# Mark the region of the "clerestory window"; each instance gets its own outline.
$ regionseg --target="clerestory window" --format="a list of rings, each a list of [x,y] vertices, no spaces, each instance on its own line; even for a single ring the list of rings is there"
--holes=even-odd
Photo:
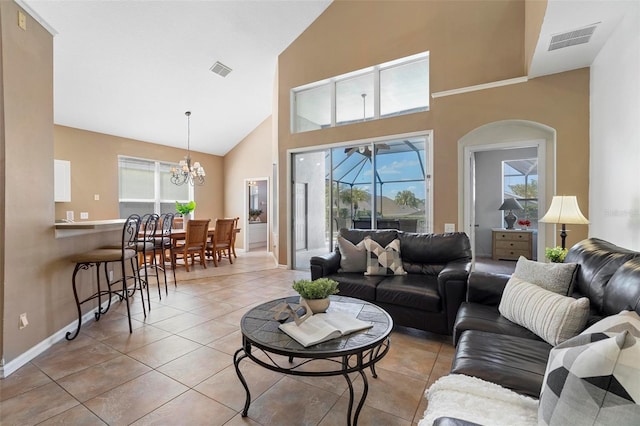
[[[430,91],[429,86],[429,52],[419,54],[389,62],[292,89],[291,93],[292,103],[291,132],[296,133],[349,124],[429,110]]]

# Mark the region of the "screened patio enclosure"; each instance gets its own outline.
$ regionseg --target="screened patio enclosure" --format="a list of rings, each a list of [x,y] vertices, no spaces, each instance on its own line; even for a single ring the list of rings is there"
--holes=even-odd
[[[429,169],[427,158],[429,134],[339,147],[317,151],[292,154],[292,211],[293,225],[292,258],[295,269],[308,269],[310,256],[329,252],[340,228],[383,229],[398,229],[409,232],[430,232]]]

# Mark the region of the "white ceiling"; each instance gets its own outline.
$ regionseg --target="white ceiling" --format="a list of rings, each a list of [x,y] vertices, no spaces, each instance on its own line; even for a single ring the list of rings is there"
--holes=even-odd
[[[17,0],[56,32],[54,41],[54,120],[56,124],[171,146],[186,147],[187,123],[184,111],[191,111],[191,150],[223,156],[271,114],[277,56],[309,26],[330,4],[332,0],[174,0],[170,1],[118,0],[73,1],[68,0]],[[633,0],[549,0],[540,36],[529,74],[529,78],[589,66]],[[547,52],[547,48],[552,35],[596,23],[600,22],[590,43]],[[226,79],[212,73],[209,69],[217,60],[233,69]]]
[[[34,12],[57,33],[54,39],[54,120],[56,124],[171,146],[187,147],[187,119],[184,113],[191,110],[191,150],[223,156],[271,114],[277,56],[309,26],[328,6],[332,0],[196,1],[192,0],[154,1],[116,1],[20,0],[20,4]],[[208,70],[218,60],[233,71],[225,79]]]

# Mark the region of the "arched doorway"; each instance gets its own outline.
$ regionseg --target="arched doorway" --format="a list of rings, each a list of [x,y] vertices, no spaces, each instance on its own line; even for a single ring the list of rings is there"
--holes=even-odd
[[[476,214],[477,195],[476,160],[478,153],[495,153],[504,157],[507,151],[526,148],[535,149],[537,164],[537,202],[540,206],[540,216],[546,209],[547,201],[555,192],[555,152],[556,130],[543,124],[524,120],[505,120],[486,124],[471,131],[458,141],[459,175],[458,179],[459,193],[459,203],[458,220],[460,229],[467,232],[471,240],[474,259],[477,251],[477,235],[486,239],[487,229],[480,230]],[[553,241],[553,227],[540,224],[535,236],[537,242],[534,255],[537,259],[544,260],[544,248],[547,240]],[[496,214],[492,218],[494,224],[501,226],[501,214],[498,203],[490,214]],[[502,179],[488,184],[496,186],[494,193],[502,194],[504,187]]]

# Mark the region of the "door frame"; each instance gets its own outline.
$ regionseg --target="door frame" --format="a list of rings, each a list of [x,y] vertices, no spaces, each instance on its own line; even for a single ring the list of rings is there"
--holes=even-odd
[[[270,182],[270,177],[257,177],[253,178],[244,178],[244,203],[243,216],[241,216],[243,229],[244,229],[243,236],[243,248],[245,252],[250,252],[249,243],[249,198],[250,194],[249,189],[249,182],[254,182],[265,181],[267,190],[267,236],[267,246],[266,251],[271,253],[271,232],[273,220],[270,210],[272,204]]]
[[[475,203],[472,170],[473,155],[477,152],[519,148],[536,147],[538,152],[538,195],[539,215],[546,211],[548,194],[555,194],[555,183],[556,133],[554,129],[539,123],[522,120],[506,120],[487,124],[473,130],[461,138],[458,142],[459,171],[458,176],[458,227],[469,235],[472,249],[472,261],[474,266],[476,251],[475,246],[474,207]],[[539,223],[536,254],[539,261],[545,258],[544,251],[549,231],[544,223]]]

